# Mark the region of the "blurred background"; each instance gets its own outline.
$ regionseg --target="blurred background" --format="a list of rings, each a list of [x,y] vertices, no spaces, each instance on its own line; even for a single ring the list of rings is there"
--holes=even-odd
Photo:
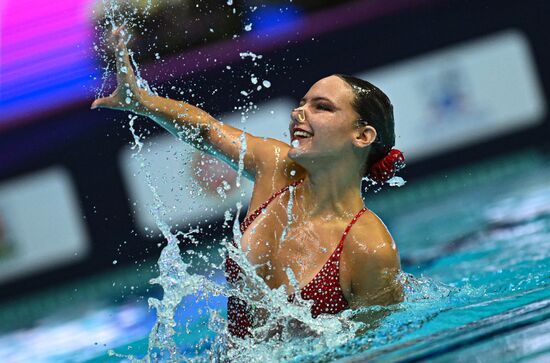
[[[132,48],[142,76],[157,93],[196,104],[225,122],[232,123],[258,135],[288,140],[285,133],[290,111],[316,80],[337,72],[366,78],[386,92],[394,104],[398,147],[407,155],[407,167],[401,174],[409,183],[401,189],[442,187],[471,182],[494,164],[508,169],[547,154],[550,134],[548,95],[550,84],[550,50],[548,44],[550,3],[544,1],[494,0],[477,1],[441,0],[269,0],[121,1],[116,9],[101,2],[86,0],[63,1],[1,0],[0,5],[0,333],[17,332],[10,344],[32,339],[46,354],[53,340],[57,352],[84,347],[92,359],[98,351],[146,336],[154,319],[143,300],[160,292],[146,282],[156,274],[155,262],[164,243],[147,208],[153,199],[131,149],[133,138],[128,129],[128,115],[112,111],[88,109],[94,98],[112,91],[112,62],[105,48],[105,33],[111,30],[111,19],[129,19]],[[235,173],[179,143],[150,121],[138,119],[137,130],[145,139],[147,164],[169,209],[164,218],[177,230],[197,229],[198,249],[214,245],[231,231],[223,227],[224,211],[247,197],[223,183],[235,179]],[[372,196],[376,205],[398,205],[390,189]],[[388,207],[380,212],[382,219],[393,210]]]

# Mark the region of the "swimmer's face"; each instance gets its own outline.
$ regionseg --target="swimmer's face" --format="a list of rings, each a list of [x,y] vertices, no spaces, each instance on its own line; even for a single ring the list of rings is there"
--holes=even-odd
[[[355,122],[360,118],[352,105],[354,95],[350,86],[337,76],[330,76],[320,80],[313,85],[302,99],[297,108],[292,111],[289,128],[291,140],[291,148],[288,155],[292,159],[302,164],[307,160],[322,160],[327,157],[336,158],[344,156],[353,149],[353,139],[357,129]]]

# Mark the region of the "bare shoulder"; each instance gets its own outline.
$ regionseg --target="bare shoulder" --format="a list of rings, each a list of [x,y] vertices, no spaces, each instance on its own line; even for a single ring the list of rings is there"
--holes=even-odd
[[[403,300],[402,288],[396,278],[400,271],[400,260],[396,244],[387,228],[379,217],[371,211],[367,211],[357,222],[357,227],[350,235],[350,239],[344,246],[344,252],[349,269],[350,289],[350,305],[355,308],[361,306],[376,305],[386,305],[399,302]]]
[[[400,267],[398,252],[396,244],[388,229],[381,219],[373,211],[367,210],[352,229],[349,240],[347,244],[349,254],[352,262],[362,263],[366,257],[373,263],[380,264],[386,267]]]

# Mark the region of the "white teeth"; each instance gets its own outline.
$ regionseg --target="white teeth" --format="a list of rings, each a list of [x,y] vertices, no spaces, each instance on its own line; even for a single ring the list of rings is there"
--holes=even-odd
[[[298,130],[296,130],[293,135],[295,137],[305,137],[303,138],[311,137],[311,134],[308,133],[304,131]]]

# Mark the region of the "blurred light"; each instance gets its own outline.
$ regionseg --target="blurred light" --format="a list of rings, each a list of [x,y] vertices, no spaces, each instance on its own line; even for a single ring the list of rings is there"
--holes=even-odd
[[[253,25],[253,30],[260,32],[264,32],[268,30],[273,34],[286,32],[297,27],[298,23],[297,20],[302,19],[302,11],[298,7],[286,4],[279,4],[282,6],[267,5],[260,8],[251,13],[251,21]]]
[[[94,79],[100,75],[95,66],[92,46],[94,32],[90,14],[93,0],[82,0],[47,2],[35,0],[7,0],[2,2],[0,25],[0,115],[0,130],[13,123],[16,118],[28,117],[74,100],[87,97],[97,83]]]

